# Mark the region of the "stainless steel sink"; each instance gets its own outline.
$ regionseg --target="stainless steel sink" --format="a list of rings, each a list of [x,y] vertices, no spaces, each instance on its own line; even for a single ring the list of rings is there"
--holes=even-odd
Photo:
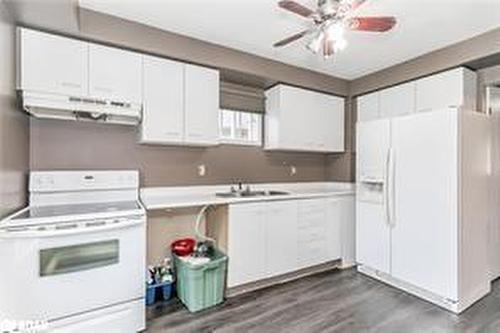
[[[273,190],[259,191],[248,191],[244,190],[246,191],[240,191],[222,192],[216,193],[216,196],[220,197],[224,197],[235,198],[239,197],[243,198],[248,197],[271,196],[288,195],[291,193],[284,191]]]

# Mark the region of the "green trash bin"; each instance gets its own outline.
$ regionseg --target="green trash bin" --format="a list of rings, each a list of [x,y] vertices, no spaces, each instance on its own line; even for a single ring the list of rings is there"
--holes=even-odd
[[[177,296],[188,309],[191,312],[196,312],[219,304],[224,301],[225,283],[228,257],[223,253],[216,249],[213,256],[211,257],[211,261],[205,264],[197,265],[193,265],[188,262],[184,261],[174,254],[173,255],[175,268],[177,279]]]

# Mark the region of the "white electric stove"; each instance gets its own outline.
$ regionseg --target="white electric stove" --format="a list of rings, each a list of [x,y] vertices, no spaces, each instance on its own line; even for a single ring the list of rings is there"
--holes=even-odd
[[[30,177],[30,205],[0,222],[0,320],[15,322],[38,321],[48,322],[49,332],[135,332],[145,329],[145,308],[144,304],[146,240],[145,211],[139,200],[139,176],[137,171],[54,171],[50,172],[31,172]]]

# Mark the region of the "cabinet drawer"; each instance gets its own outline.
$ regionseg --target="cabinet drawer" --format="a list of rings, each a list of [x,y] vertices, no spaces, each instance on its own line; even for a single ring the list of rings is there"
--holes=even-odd
[[[325,200],[323,199],[313,199],[309,200],[303,200],[299,201],[299,214],[305,214],[313,212],[321,211],[325,209]]]
[[[324,224],[326,217],[326,212],[324,211],[321,211],[317,212],[311,212],[307,214],[299,214],[299,218],[298,225],[300,227],[304,227],[313,226],[317,224]]]
[[[328,260],[327,251],[327,245],[326,240],[322,241],[313,241],[305,243],[299,245],[298,252],[298,262],[299,268],[303,268],[308,267],[326,262]]]
[[[299,247],[302,243],[306,243],[315,240],[325,240],[326,238],[327,229],[325,225],[326,224],[318,224],[318,225],[305,228],[300,228],[299,226],[298,233],[298,241]]]

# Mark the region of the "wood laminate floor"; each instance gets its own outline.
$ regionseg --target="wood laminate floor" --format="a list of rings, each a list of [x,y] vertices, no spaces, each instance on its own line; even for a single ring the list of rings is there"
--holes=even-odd
[[[148,333],[171,332],[385,332],[405,333],[410,332],[500,332],[500,281],[496,280],[490,294],[460,315],[455,315],[436,306],[370,278],[357,273],[355,269],[340,271],[334,270],[228,299],[224,304],[192,315],[177,300],[148,310]]]

